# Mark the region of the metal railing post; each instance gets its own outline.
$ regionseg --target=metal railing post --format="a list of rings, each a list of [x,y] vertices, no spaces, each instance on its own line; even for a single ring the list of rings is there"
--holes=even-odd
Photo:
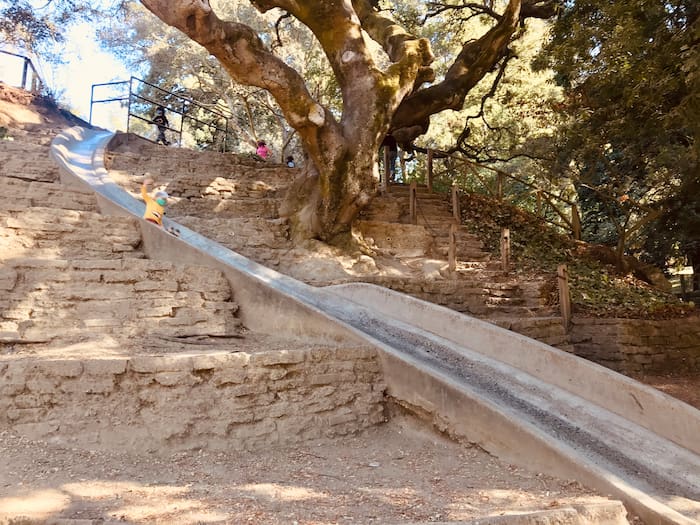
[[[128,135],[130,131],[130,127],[132,110],[133,88],[133,82],[135,77],[131,76],[129,82],[128,104],[127,121],[126,132],[127,130],[127,142],[128,140]]]
[[[21,85],[22,89],[26,89],[27,75],[30,61],[25,56],[24,60],[22,72],[22,76]]]
[[[89,117],[88,121],[92,126],[93,106],[95,85],[93,84],[91,87],[90,107],[89,112]]]

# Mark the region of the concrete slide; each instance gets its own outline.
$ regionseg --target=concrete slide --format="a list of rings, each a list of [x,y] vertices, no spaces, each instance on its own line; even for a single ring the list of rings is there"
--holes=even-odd
[[[351,340],[372,344],[380,350],[388,394],[451,435],[474,442],[505,460],[551,474],[578,481],[623,501],[628,509],[649,524],[700,524],[700,411],[658,391],[595,364],[526,337],[442,307],[370,284],[352,284],[315,288],[264,267],[178,224],[179,238],[156,226],[141,220],[144,249],[148,257],[217,268],[226,274],[241,306],[242,320],[250,329]],[[143,215],[143,204],[110,180],[102,159],[113,133],[76,127],[64,131],[53,141],[51,155],[59,167],[64,184],[92,187],[103,214]]]

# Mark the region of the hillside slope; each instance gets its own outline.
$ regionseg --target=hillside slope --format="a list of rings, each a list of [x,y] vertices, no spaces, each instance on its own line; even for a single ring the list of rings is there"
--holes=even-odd
[[[133,308],[120,302],[126,289],[136,286],[149,297],[173,291],[173,279],[155,280],[154,274],[170,271],[170,265],[142,258],[133,217],[106,217],[98,214],[93,194],[71,190],[60,183],[55,165],[48,160],[48,145],[56,129],[69,124],[28,101],[26,106],[0,103],[0,114],[9,128],[7,138],[0,143],[0,182],[3,186],[2,244],[10,249],[0,251],[0,301],[15,292],[11,309],[1,308],[0,314],[27,315],[25,319],[6,318],[17,342],[0,340],[0,373],[3,387],[2,414],[31,434],[60,427],[64,434],[38,441],[3,427],[0,433],[0,455],[5,459],[0,475],[0,523],[166,523],[177,525],[200,523],[413,523],[421,521],[478,519],[490,515],[546,509],[555,512],[573,505],[610,504],[607,499],[573,481],[559,479],[506,464],[477,447],[456,443],[398,412],[389,423],[339,439],[322,438],[293,447],[277,442],[268,449],[251,454],[240,449],[243,432],[224,451],[201,447],[176,450],[177,440],[156,449],[142,450],[148,440],[136,435],[129,403],[140,403],[144,413],[160,423],[156,431],[163,434],[184,423],[187,413],[158,417],[183,399],[203,422],[197,431],[218,431],[226,416],[239,417],[234,409],[210,417],[207,411],[221,401],[254,403],[274,395],[247,391],[275,373],[281,381],[293,377],[297,363],[269,363],[273,371],[261,369],[245,384],[236,386],[243,376],[228,372],[207,399],[194,399],[195,386],[216,378],[204,362],[196,376],[174,368],[178,357],[188,360],[193,346],[202,351],[197,338],[187,347],[176,330],[192,328],[198,319],[177,326],[158,346],[144,345],[143,339],[129,335],[113,344],[82,339],[86,334],[101,335],[113,328],[101,314],[114,305],[115,316]],[[132,446],[103,451],[97,442],[84,446],[96,426],[102,426],[107,439],[132,427]],[[284,351],[316,353],[316,367],[333,367],[328,348],[312,349],[310,341],[285,341]],[[68,313],[84,323],[80,346],[47,336],[63,336]],[[208,272],[206,294],[219,304],[225,285],[214,272]],[[139,353],[140,370],[126,372],[113,364],[126,352]],[[231,361],[243,361],[251,349],[234,338],[227,350]],[[320,401],[312,396],[293,396],[323,408],[339,386],[319,386],[325,394]],[[73,299],[93,299],[107,290],[117,291],[84,309],[71,308]],[[125,387],[127,375],[135,376],[144,389],[139,396]],[[42,403],[57,411],[73,411],[74,417],[48,418]],[[102,410],[115,390],[119,403],[112,415]],[[275,352],[274,340],[257,341],[260,351]],[[48,281],[70,293],[56,298]],[[265,424],[247,437],[264,439]],[[37,271],[41,279],[27,280],[28,273]],[[195,283],[194,276],[184,276],[183,285]],[[75,403],[75,399],[90,399],[91,406]],[[87,421],[93,428],[77,430],[80,423]],[[41,323],[36,323],[36,312],[46,313]],[[159,397],[151,392],[156,389],[168,393]],[[307,419],[298,424],[308,431]],[[88,372],[97,378],[83,381]],[[264,407],[255,407],[256,419]],[[28,284],[44,283],[29,290]],[[21,273],[14,271],[21,260]]]
[[[582,258],[580,247],[544,228],[532,218],[513,209],[495,205],[477,196],[464,196],[468,201],[462,206],[464,223],[473,235],[467,243],[469,259],[461,261],[455,276],[446,270],[447,260],[430,231],[439,220],[447,220],[439,209],[445,198],[435,195],[429,201],[435,209],[430,225],[412,225],[404,223],[407,207],[403,196],[395,191],[387,199],[378,199],[359,221],[358,232],[375,251],[370,255],[360,252],[350,253],[318,243],[295,246],[288,240],[286,221],[278,218],[276,209],[285,187],[299,171],[228,154],[206,154],[157,146],[138,139],[117,145],[110,157],[111,176],[138,197],[140,183],[147,172],[174,196],[169,212],[170,216],[253,259],[311,284],[321,285],[355,281],[373,282],[503,324],[524,315],[526,321],[538,315],[536,327],[547,319],[545,342],[552,344],[562,341],[561,324],[556,315],[556,292],[552,270],[559,262],[567,262],[576,268],[585,268],[585,273],[572,272],[574,297],[580,313],[605,316],[666,317],[680,313],[687,315],[689,310],[670,297],[629,276],[616,276],[612,268]],[[11,122],[15,113],[32,104],[25,114],[16,115],[26,131],[34,127],[32,112],[38,112],[49,126],[64,127],[73,123],[48,105],[20,91],[5,89],[6,103],[0,107],[0,122]],[[686,401],[700,405],[700,389],[696,378],[688,373],[641,378]],[[501,273],[488,250],[494,248],[501,227],[512,227],[516,268],[508,276]]]

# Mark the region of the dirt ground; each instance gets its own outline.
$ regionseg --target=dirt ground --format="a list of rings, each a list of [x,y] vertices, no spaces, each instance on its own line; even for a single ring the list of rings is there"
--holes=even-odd
[[[700,374],[694,373],[685,374],[675,373],[676,374],[658,375],[650,375],[640,376],[633,378],[639,381],[651,386],[700,410]]]
[[[25,440],[9,432],[0,432],[0,454],[4,463],[0,471],[0,523],[9,516],[29,516],[138,523],[183,524],[236,523],[275,524],[378,524],[462,520],[511,513],[560,508],[575,503],[606,501],[575,481],[560,480],[504,463],[477,447],[456,443],[438,434],[417,420],[398,415],[391,422],[366,432],[341,439],[316,441],[297,446],[247,453],[208,452],[200,449],[182,453],[138,456],[124,452],[100,452]]]

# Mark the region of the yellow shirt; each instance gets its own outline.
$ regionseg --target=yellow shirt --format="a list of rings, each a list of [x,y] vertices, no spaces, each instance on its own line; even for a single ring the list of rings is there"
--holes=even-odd
[[[157,201],[150,196],[147,191],[145,185],[142,185],[141,190],[141,194],[143,199],[146,204],[146,209],[143,218],[160,226],[162,226],[162,220],[165,213],[164,211],[164,207],[160,205]]]

